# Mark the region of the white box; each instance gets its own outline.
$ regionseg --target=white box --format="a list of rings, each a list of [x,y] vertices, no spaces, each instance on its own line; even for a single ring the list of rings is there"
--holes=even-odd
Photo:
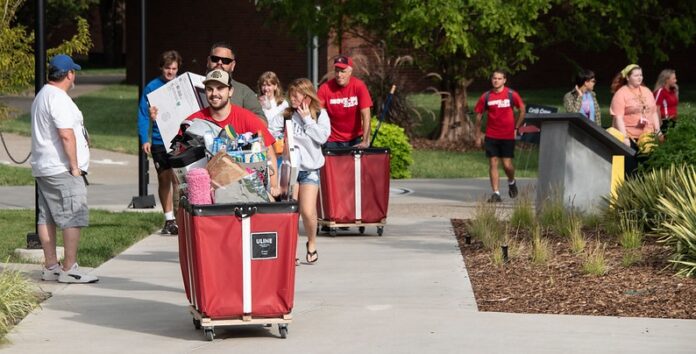
[[[165,146],[168,153],[170,149],[171,140],[178,134],[181,122],[190,115],[208,106],[203,82],[206,77],[189,72],[186,72],[147,95],[148,100],[151,106],[157,107],[158,111],[156,121]]]

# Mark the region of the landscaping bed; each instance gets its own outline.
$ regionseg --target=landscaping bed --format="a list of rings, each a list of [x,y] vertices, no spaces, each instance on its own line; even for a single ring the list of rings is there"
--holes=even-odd
[[[469,220],[452,219],[452,224],[473,288],[479,310],[497,312],[560,314],[691,319],[696,319],[696,279],[677,276],[667,260],[671,252],[670,248],[658,243],[654,237],[646,236],[639,250],[640,259],[628,267],[621,264],[627,250],[611,235],[600,228],[588,228],[582,229],[588,243],[586,248],[590,250],[597,241],[604,245],[604,259],[607,267],[604,275],[587,274],[583,266],[587,253],[572,252],[569,237],[557,235],[548,229],[543,232],[543,238],[547,240],[550,249],[548,260],[542,263],[532,261],[531,236],[524,232],[508,228],[509,261],[505,263],[495,259],[494,252],[501,252],[499,248],[487,249],[479,239],[471,237],[471,244],[465,244],[466,236],[470,236]]]

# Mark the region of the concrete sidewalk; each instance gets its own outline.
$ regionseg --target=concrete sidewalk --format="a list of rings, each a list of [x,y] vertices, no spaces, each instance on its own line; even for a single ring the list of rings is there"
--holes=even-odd
[[[6,353],[34,353],[66,348],[75,353],[229,352],[252,353],[402,353],[421,352],[468,353],[694,353],[696,321],[580,316],[508,314],[477,312],[471,285],[447,217],[436,214],[471,212],[471,208],[462,203],[439,201],[411,194],[393,195],[390,201],[390,216],[383,237],[374,236],[374,229],[367,228],[367,236],[320,237],[318,244],[320,259],[316,265],[301,264],[297,269],[295,306],[287,340],[279,339],[277,329],[256,326],[216,328],[216,341],[206,342],[201,332],[194,329],[182,285],[176,237],[152,235],[93,271],[101,280],[97,284],[56,286],[53,296],[18,325],[7,337],[10,343],[0,347]],[[303,260],[304,248],[298,245],[298,256]],[[435,214],[423,216],[423,208]],[[37,278],[39,266],[31,272]]]

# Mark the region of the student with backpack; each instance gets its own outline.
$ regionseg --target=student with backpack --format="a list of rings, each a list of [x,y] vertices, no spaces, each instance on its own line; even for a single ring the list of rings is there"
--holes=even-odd
[[[502,69],[497,69],[492,73],[491,78],[492,89],[482,94],[475,107],[476,117],[476,147],[481,147],[481,120],[484,112],[487,112],[487,123],[485,137],[483,143],[486,156],[489,160],[489,177],[493,193],[487,202],[493,203],[502,201],[499,190],[499,177],[498,168],[499,160],[502,159],[504,171],[508,178],[508,195],[512,198],[517,197],[518,191],[514,175],[514,167],[512,161],[514,157],[515,139],[518,134],[518,128],[524,123],[525,105],[518,93],[505,86],[506,80],[506,74]],[[514,108],[518,109],[518,116],[515,121]]]

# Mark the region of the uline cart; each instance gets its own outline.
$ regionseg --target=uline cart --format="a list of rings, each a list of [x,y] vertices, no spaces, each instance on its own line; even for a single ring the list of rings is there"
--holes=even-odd
[[[325,163],[320,170],[321,187],[318,200],[319,224],[329,228],[329,235],[333,236],[337,233],[336,229],[342,227],[358,227],[359,233],[364,234],[366,226],[376,226],[378,235],[382,235],[386,220],[389,198],[390,176],[390,150],[382,148],[357,149],[353,148],[337,148],[335,149],[324,149]]]
[[[178,208],[179,234],[179,258],[184,284],[195,328],[201,329],[208,340],[214,340],[216,326],[263,325],[270,326],[277,324],[280,337],[286,339],[294,301],[295,271],[295,260],[298,232],[298,207],[296,201],[271,203],[192,205],[183,197]]]

